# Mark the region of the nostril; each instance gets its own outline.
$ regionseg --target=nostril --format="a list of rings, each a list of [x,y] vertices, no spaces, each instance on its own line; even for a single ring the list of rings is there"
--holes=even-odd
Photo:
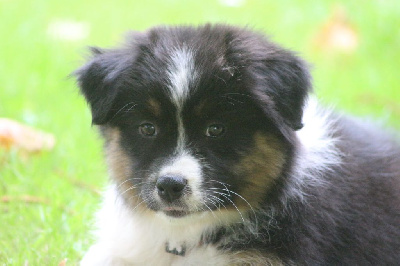
[[[183,188],[185,188],[180,186],[176,186],[174,187],[173,188],[173,192],[177,192],[175,193],[182,191]]]
[[[184,178],[177,176],[162,176],[157,180],[156,185],[158,192],[159,196],[163,199],[169,202],[179,198],[182,195],[183,191],[187,184],[187,180]]]

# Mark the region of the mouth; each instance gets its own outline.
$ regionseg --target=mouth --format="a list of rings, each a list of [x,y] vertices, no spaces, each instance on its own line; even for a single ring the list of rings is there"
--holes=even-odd
[[[185,209],[179,208],[174,208],[168,207],[163,210],[164,214],[165,214],[170,217],[179,218],[183,217],[189,214],[189,212],[184,210]]]

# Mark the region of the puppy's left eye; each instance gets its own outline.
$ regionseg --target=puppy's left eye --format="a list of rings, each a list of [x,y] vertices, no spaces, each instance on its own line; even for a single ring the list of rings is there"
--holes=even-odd
[[[156,126],[150,123],[144,123],[139,126],[139,133],[144,136],[149,137],[155,136],[157,133]]]
[[[218,137],[222,136],[225,132],[225,127],[223,125],[219,124],[213,124],[209,126],[208,127],[206,130],[206,136],[211,137]]]

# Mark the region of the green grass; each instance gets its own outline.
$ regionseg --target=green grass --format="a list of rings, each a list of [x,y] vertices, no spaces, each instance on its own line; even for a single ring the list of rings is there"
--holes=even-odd
[[[91,242],[88,232],[91,227],[92,217],[100,199],[95,190],[101,190],[106,181],[106,172],[101,151],[101,142],[96,131],[90,125],[90,114],[72,79],[66,77],[81,64],[86,45],[111,46],[122,41],[122,33],[129,29],[141,30],[156,24],[183,24],[209,22],[224,22],[251,26],[269,33],[275,41],[297,51],[313,64],[314,87],[317,93],[325,102],[334,104],[350,113],[381,118],[392,126],[400,128],[400,35],[400,7],[397,0],[373,1],[343,1],[342,5],[347,9],[350,21],[357,30],[360,41],[359,47],[351,54],[332,52],[328,54],[314,50],[312,43],[313,37],[328,17],[337,3],[333,1],[277,1],[249,0],[241,7],[225,7],[217,1],[179,1],[175,0],[155,1],[96,1],[0,0],[0,117],[8,117],[52,133],[57,137],[57,143],[54,150],[26,157],[15,151],[0,150],[0,259],[0,265],[56,265],[66,257],[68,266],[77,263]],[[48,34],[49,24],[61,20],[76,21],[88,24],[89,33],[86,38],[74,41],[57,39]],[[37,202],[30,202],[23,197],[27,195],[35,198]]]

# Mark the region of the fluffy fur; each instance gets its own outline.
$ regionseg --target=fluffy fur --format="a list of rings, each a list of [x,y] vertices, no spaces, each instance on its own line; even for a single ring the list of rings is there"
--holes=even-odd
[[[374,126],[321,108],[313,97],[307,97],[312,89],[307,65],[293,53],[276,45],[260,34],[244,29],[223,25],[205,25],[197,27],[156,27],[142,33],[131,33],[124,46],[116,49],[92,49],[93,54],[88,63],[75,72],[80,88],[92,110],[93,124],[98,126],[105,140],[106,159],[109,166],[111,181],[97,218],[97,239],[82,260],[82,265],[332,265],[396,265],[400,260],[400,146],[395,140]]]

